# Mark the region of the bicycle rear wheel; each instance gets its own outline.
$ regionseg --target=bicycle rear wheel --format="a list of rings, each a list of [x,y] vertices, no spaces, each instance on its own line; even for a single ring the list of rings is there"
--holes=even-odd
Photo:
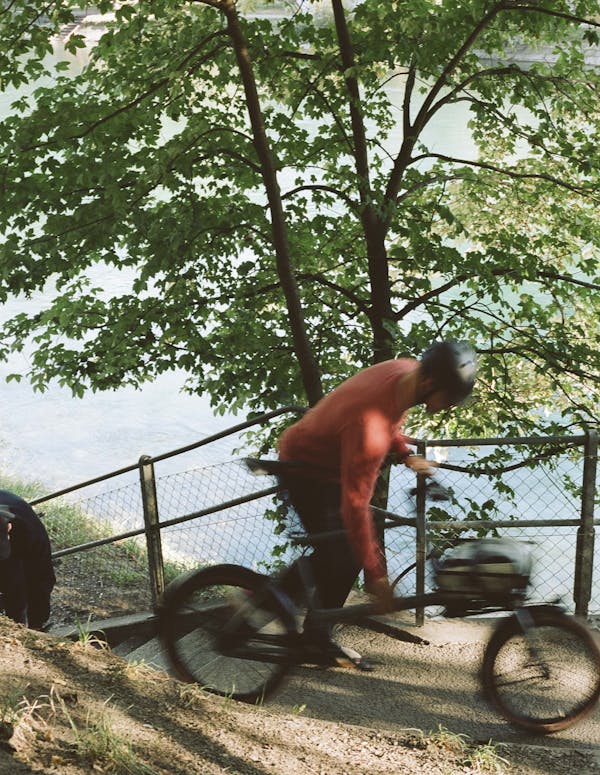
[[[293,640],[293,615],[268,588],[268,577],[237,565],[219,565],[196,571],[173,582],[166,590],[160,607],[158,625],[160,636],[174,670],[182,680],[196,683],[209,692],[247,702],[255,702],[267,696],[280,682],[292,660],[291,647]]]
[[[547,734],[567,728],[585,717],[594,707],[600,696],[600,652],[592,634],[583,624],[556,608],[540,606],[526,609],[531,625],[524,631],[516,615],[503,620],[493,634],[484,654],[482,669],[482,679],[484,690],[488,698],[509,722],[518,727],[537,734]]]

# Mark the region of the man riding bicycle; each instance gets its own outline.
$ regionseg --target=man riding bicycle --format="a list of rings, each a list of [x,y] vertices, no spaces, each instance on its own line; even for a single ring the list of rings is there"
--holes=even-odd
[[[435,343],[424,352],[420,360],[405,359],[389,360],[364,369],[344,382],[322,399],[299,420],[282,434],[279,444],[279,459],[290,464],[281,478],[291,503],[309,534],[335,532],[316,543],[311,561],[320,607],[331,608],[343,605],[360,571],[364,570],[366,590],[376,596],[381,613],[390,610],[392,591],[387,577],[385,561],[376,533],[369,506],[380,469],[389,453],[394,454],[416,473],[431,474],[433,463],[411,453],[401,432],[409,409],[424,403],[427,412],[436,413],[462,403],[472,392],[476,375],[475,350],[466,342],[444,341]],[[332,639],[330,631],[315,626],[307,619],[304,625],[304,661],[324,665],[354,666],[363,669],[373,669],[369,662],[351,649],[343,648]],[[284,583],[293,595],[293,568]]]

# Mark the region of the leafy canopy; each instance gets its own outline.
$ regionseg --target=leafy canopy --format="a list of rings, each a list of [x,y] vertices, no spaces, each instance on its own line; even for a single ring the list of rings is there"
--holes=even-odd
[[[375,358],[418,355],[435,337],[458,337],[473,340],[482,358],[477,400],[460,412],[461,428],[471,435],[537,432],[598,423],[600,366],[599,313],[599,46],[600,3],[595,0],[397,0],[365,0],[351,9],[340,4],[287,3],[279,14],[246,12],[228,0],[184,3],[167,0],[121,4],[105,0],[99,9],[112,17],[97,45],[75,55],[83,41],[77,34],[68,40],[64,55],[52,34],[72,13],[59,1],[43,26],[38,3],[7,5],[0,16],[5,47],[0,60],[1,85],[13,108],[1,125],[0,299],[16,295],[38,299],[31,309],[6,321],[1,337],[0,358],[23,346],[33,349],[29,378],[40,390],[54,377],[77,393],[139,384],[175,367],[189,373],[188,390],[209,392],[219,410],[260,409],[305,401],[288,315],[274,261],[272,218],[231,34],[231,14],[241,21],[279,186],[292,268],[299,287],[305,326],[326,390]],[[458,155],[439,127],[458,109],[464,117],[465,149]],[[119,274],[119,293],[106,293],[103,280],[107,273]],[[441,420],[432,432],[454,432],[455,416]],[[67,63],[56,67],[51,50]]]

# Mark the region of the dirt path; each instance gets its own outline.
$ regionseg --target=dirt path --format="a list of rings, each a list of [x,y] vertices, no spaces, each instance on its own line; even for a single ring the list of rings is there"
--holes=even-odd
[[[489,772],[504,775],[600,775],[598,756],[600,718],[597,710],[591,720],[567,733],[531,745],[488,710],[477,693],[475,664],[481,645],[457,632],[457,640],[423,646],[393,640],[384,635],[351,630],[346,633],[353,643],[386,662],[375,675],[342,670],[296,669],[275,699],[261,707],[245,706],[212,696],[143,665],[131,665],[109,651],[28,631],[0,616],[0,775],[89,775],[94,772],[110,775],[371,775],[472,775]],[[490,738],[509,742],[492,748],[486,745]]]
[[[285,713],[293,706],[305,706],[303,714],[312,718],[365,726],[386,733],[412,729],[434,731],[441,727],[458,734],[465,734],[474,740],[523,744],[600,750],[600,705],[588,718],[569,730],[542,738],[517,731],[488,706],[481,692],[478,673],[485,643],[489,635],[489,625],[467,621],[445,622],[430,622],[423,628],[408,627],[409,634],[429,640],[427,645],[405,642],[359,628],[345,628],[337,638],[379,662],[374,673],[301,667],[297,669],[269,704],[270,711]]]

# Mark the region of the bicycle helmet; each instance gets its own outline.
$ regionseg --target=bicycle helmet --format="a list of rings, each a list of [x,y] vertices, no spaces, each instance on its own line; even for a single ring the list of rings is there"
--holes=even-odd
[[[529,583],[531,568],[531,555],[527,546],[521,542],[506,538],[486,538],[467,541],[454,548],[441,558],[435,570],[437,587],[443,591],[485,600],[496,604],[509,601],[515,597],[522,596]]]
[[[477,368],[475,351],[468,342],[448,340],[434,343],[421,355],[421,372],[423,377],[432,379],[436,390],[441,389],[447,394],[451,405],[457,405],[461,403],[469,396],[473,389],[475,381]]]

